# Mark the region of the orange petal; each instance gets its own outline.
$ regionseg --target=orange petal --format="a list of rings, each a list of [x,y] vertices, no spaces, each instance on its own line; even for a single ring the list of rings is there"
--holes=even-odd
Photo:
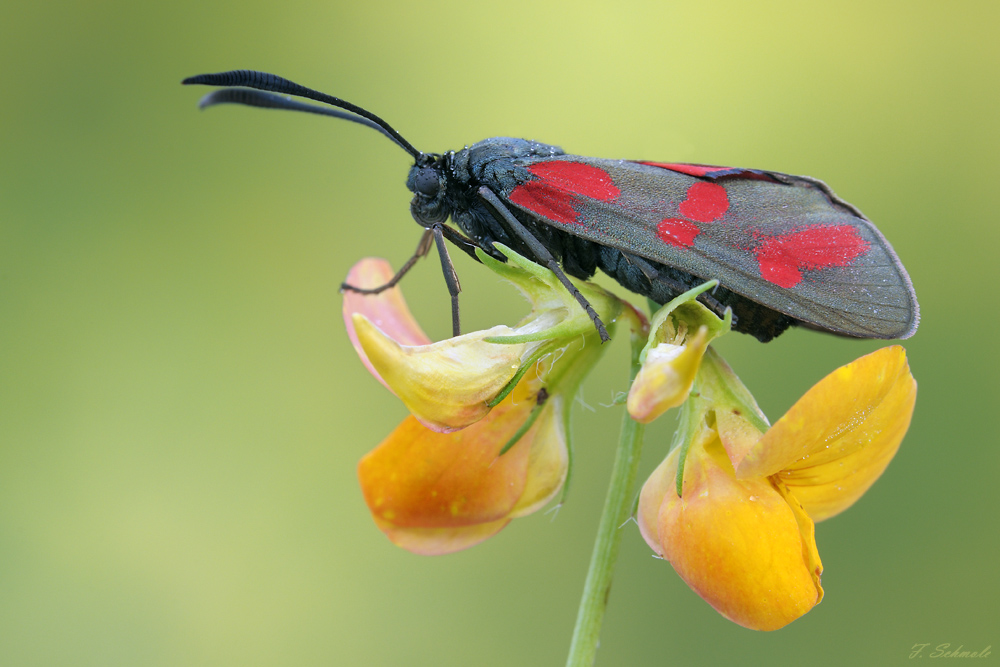
[[[671,451],[663,462],[657,467],[644,484],[641,491],[635,517],[642,536],[650,547],[659,556],[663,557],[663,548],[659,532],[659,517],[660,509],[667,494],[672,494],[676,495],[674,491],[679,452],[679,447]]]
[[[358,340],[353,321],[353,314],[362,314],[388,336],[402,345],[424,345],[432,343],[412,316],[398,286],[374,295],[366,295],[344,290],[342,311],[349,338],[362,361],[371,373],[389,388],[372,366]],[[388,262],[380,258],[364,258],[352,267],[345,281],[355,287],[372,288],[385,284],[393,277],[394,273]]]
[[[916,384],[909,370],[904,348],[892,345],[865,356],[836,370],[811,388],[761,439],[739,467],[740,477],[779,472],[779,476],[815,521],[823,520],[848,508],[877,480],[895,454],[909,426],[916,397]]]
[[[495,535],[510,522],[509,518],[482,524],[444,528],[399,527],[375,517],[376,524],[389,538],[394,544],[418,555],[442,555],[459,551],[473,546]]]
[[[522,381],[510,396],[493,409],[487,417],[465,429],[451,433],[442,433],[428,429],[410,416],[385,441],[361,460],[358,471],[363,493],[376,522],[395,543],[417,553],[443,553],[468,547],[496,532],[506,524],[528,487],[528,477],[535,433],[546,426],[542,415],[522,439],[503,455],[498,456],[500,450],[521,426],[535,405],[534,396],[537,386]]]
[[[654,484],[666,489],[658,511],[656,531],[650,531],[660,544],[659,550],[688,585],[724,616],[747,628],[774,631],[808,612],[822,597],[819,579],[821,567],[812,537],[812,524],[804,513],[795,511],[768,479],[737,480],[722,445],[716,437],[707,442],[696,442],[690,449],[685,467],[683,499],[676,496],[674,485]]]

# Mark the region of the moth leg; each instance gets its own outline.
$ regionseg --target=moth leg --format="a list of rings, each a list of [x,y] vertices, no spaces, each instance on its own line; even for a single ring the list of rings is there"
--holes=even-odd
[[[446,246],[443,229],[443,225],[436,225],[427,231],[432,232],[434,241],[439,253],[443,274],[451,299],[453,327],[453,337],[461,336],[459,303],[458,298],[461,288],[458,277]]]
[[[469,256],[474,260],[481,263],[479,258],[476,253],[476,249],[481,249],[492,257],[499,260],[504,261],[505,257],[492,248],[481,248],[471,239],[467,237],[460,232],[446,225],[442,225],[441,229],[446,239]]]
[[[622,252],[622,257],[630,264],[636,267],[646,278],[651,283],[660,279],[660,274],[653,265],[641,257],[627,253]]]
[[[414,265],[420,259],[427,255],[430,250],[433,238],[432,230],[426,229],[422,235],[414,253],[392,278],[386,283],[374,288],[362,288],[351,285],[345,282],[341,284],[340,289],[368,295],[378,294],[395,286]]]
[[[571,282],[550,252],[524,226],[510,211],[502,201],[487,186],[481,186],[478,191],[479,196],[496,210],[513,234],[526,244],[535,255],[537,259],[553,272],[559,280],[587,313],[592,320],[603,343],[611,339],[603,323],[595,310],[583,295]]]

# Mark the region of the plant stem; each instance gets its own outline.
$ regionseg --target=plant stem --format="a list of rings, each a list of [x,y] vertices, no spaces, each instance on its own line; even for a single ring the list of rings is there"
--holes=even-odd
[[[622,527],[631,514],[631,503],[642,445],[644,425],[632,420],[626,410],[624,417],[611,478],[586,579],[567,661],[567,667],[588,667],[593,664],[596,654],[602,622],[607,605],[622,534]],[[632,332],[632,360],[631,377],[633,380],[639,368],[639,355],[645,342],[645,332]]]

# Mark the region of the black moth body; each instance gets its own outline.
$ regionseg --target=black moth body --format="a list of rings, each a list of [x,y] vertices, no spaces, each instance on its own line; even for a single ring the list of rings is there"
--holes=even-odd
[[[819,180],[767,171],[688,164],[606,160],[565,154],[559,147],[521,139],[495,137],[454,152],[431,154],[419,152],[385,122],[362,108],[272,75],[247,70],[192,77],[183,83],[244,86],[216,91],[202,99],[203,107],[225,102],[306,111],[359,122],[382,132],[415,158],[406,185],[414,193],[410,213],[426,231],[416,254],[390,283],[369,293],[394,285],[417,259],[437,244],[452,299],[454,331],[458,334],[458,284],[444,243],[446,239],[474,257],[473,247],[503,260],[492,244],[500,243],[553,270],[591,316],[603,340],[608,338],[601,320],[564,274],[588,280],[599,268],[629,290],[661,304],[708,280],[719,279],[720,286],[698,298],[719,315],[732,308],[734,329],[766,342],[794,325],[860,338],[907,338],[915,331],[919,317],[915,295],[907,273],[884,237],[857,209],[839,199]],[[336,111],[259,91],[273,91],[321,101],[346,111]],[[461,233],[445,225],[450,217]]]
[[[525,163],[527,158],[549,158],[565,155],[560,148],[527,140],[507,138],[491,138],[456,152],[428,156],[429,161],[424,167],[417,163],[411,169],[407,185],[414,194],[410,209],[417,222],[426,227],[449,218],[481,249],[490,250],[497,241],[538,263],[543,263],[526,244],[507,230],[492,208],[479,198],[478,189],[483,186],[503,197],[531,178]],[[510,211],[525,227],[559,262],[566,273],[580,279],[589,279],[600,269],[630,291],[647,297],[661,305],[708,280],[661,263],[639,252],[629,252],[556,227],[547,221],[513,206]],[[721,285],[709,294],[700,298],[721,317],[726,307],[733,308],[733,329],[767,342],[798,321],[789,316],[760,304]]]

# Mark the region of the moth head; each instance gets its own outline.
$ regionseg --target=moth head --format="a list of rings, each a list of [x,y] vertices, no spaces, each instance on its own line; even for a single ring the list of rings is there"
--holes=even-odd
[[[407,181],[407,186],[414,194],[411,204],[411,212],[416,221],[422,225],[426,226],[443,222],[449,217],[450,209],[446,201],[447,181],[442,156],[433,154],[422,154],[411,169]]]

